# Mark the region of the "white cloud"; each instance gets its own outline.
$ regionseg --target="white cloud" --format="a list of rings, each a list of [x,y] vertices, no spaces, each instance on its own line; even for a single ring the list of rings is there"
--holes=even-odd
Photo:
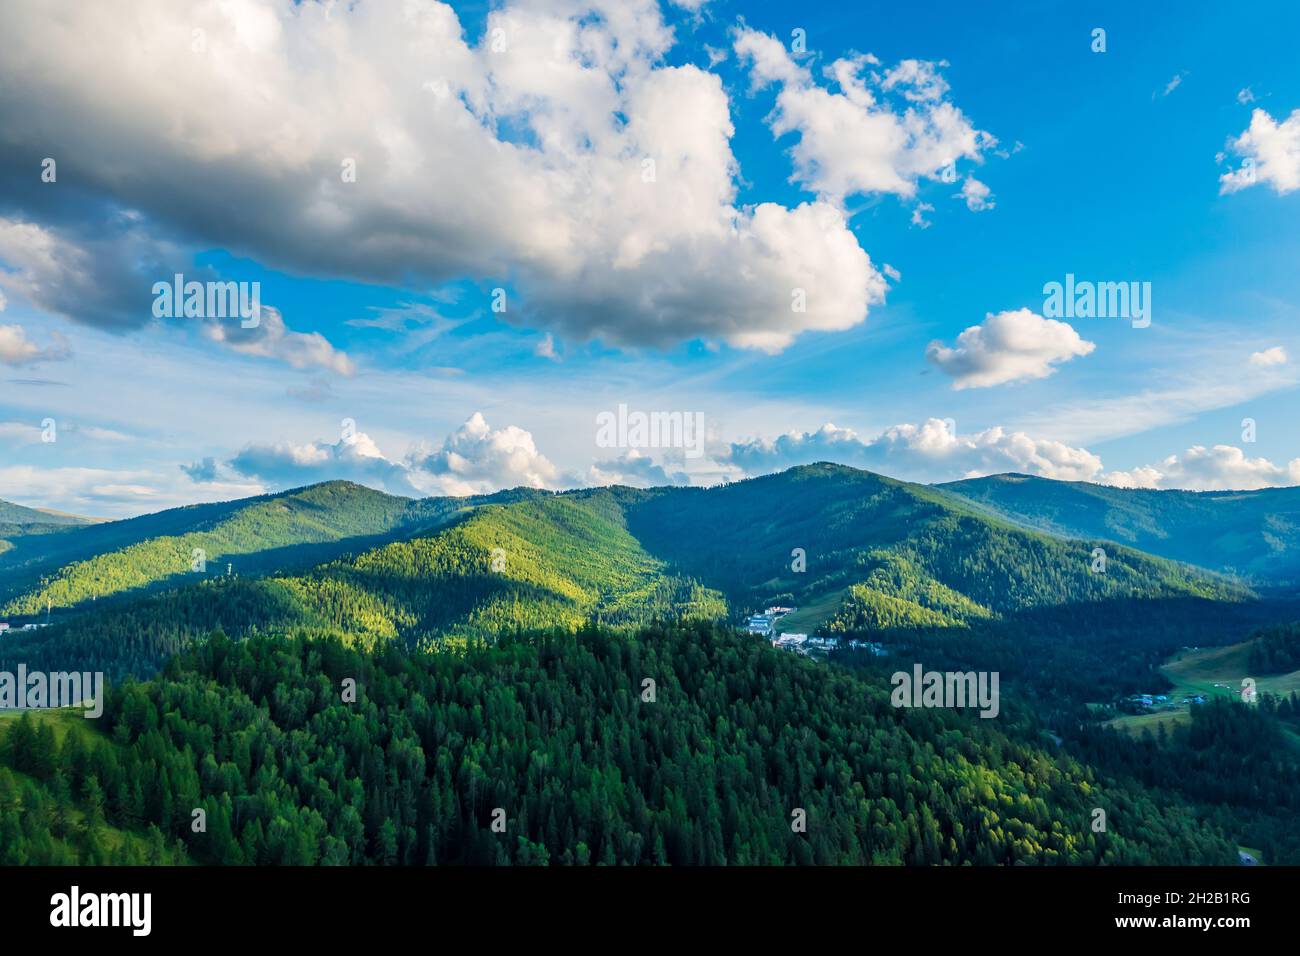
[[[1267,367],[1286,364],[1288,360],[1288,354],[1282,346],[1277,346],[1261,351],[1253,352],[1248,360],[1252,366]]]
[[[1300,188],[1300,109],[1294,110],[1287,119],[1278,124],[1265,110],[1257,108],[1253,111],[1249,128],[1229,144],[1229,149],[1249,163],[1220,176],[1220,194],[1232,193],[1260,182],[1270,185],[1277,194],[1287,194]]]
[[[636,449],[631,449],[623,457],[593,463],[585,475],[585,484],[592,486],[627,485],[634,487],[651,487],[689,484],[689,476],[683,472],[668,472],[663,466],[656,463],[653,458]]]
[[[537,450],[532,434],[515,425],[493,430],[480,412],[476,412],[436,450],[416,452],[408,458],[408,465],[416,471],[431,476],[434,493],[450,495],[466,495],[489,492],[512,487],[555,488],[560,478],[559,470]]]
[[[86,441],[100,443],[119,443],[135,441],[134,437],[116,430],[55,418],[53,427],[49,431],[60,446],[72,441],[79,445]],[[55,443],[46,438],[47,431],[43,418],[40,425],[14,421],[0,422],[0,438],[19,444]]]
[[[14,421],[0,422],[0,438],[8,443],[21,444],[34,444],[40,442],[42,434],[42,428],[35,425]]]
[[[213,341],[221,343],[241,354],[277,359],[296,369],[322,368],[343,375],[351,375],[355,370],[352,361],[345,353],[337,349],[319,332],[304,333],[292,331],[287,327],[279,310],[269,306],[261,306],[259,324],[251,328],[243,328],[240,320],[211,320],[204,325],[204,334]]]
[[[265,488],[256,482],[216,481],[198,488],[179,474],[169,475],[143,469],[122,470],[82,467],[41,468],[28,465],[0,466],[0,488],[4,489],[4,498],[33,507],[48,507],[73,513],[102,517],[128,517],[203,501],[220,501],[264,493]]]
[[[1028,410],[1016,419],[1016,426],[1031,430],[1049,430],[1066,442],[1097,442],[1141,433],[1170,424],[1193,421],[1200,413],[1233,406],[1300,383],[1300,376],[1286,373],[1281,366],[1248,375],[1225,375],[1220,367],[1195,370],[1193,374],[1181,374],[1174,384],[1115,396],[1079,399]]]
[[[1091,353],[1095,347],[1093,343],[1084,341],[1070,325],[1061,321],[1043,318],[1026,308],[988,315],[982,324],[969,327],[959,335],[953,348],[949,348],[936,341],[927,348],[927,358],[952,378],[954,389],[986,387],[1045,378],[1055,372],[1057,364]]]
[[[1239,91],[1236,97],[1238,103],[1242,105],[1247,105],[1255,101],[1256,98],[1250,87],[1245,87]]]
[[[1239,447],[1218,444],[1210,449],[1197,445],[1187,450],[1182,457],[1173,454],[1157,464],[1142,466],[1126,471],[1114,471],[1102,476],[1106,483],[1128,488],[1211,490],[1244,490],[1300,484],[1300,458],[1294,459],[1286,466],[1277,465],[1264,458],[1248,458]]]
[[[990,189],[987,185],[973,177],[968,176],[964,180],[960,195],[970,210],[976,212],[990,210],[995,207]]]
[[[732,444],[724,458],[751,475],[781,470],[792,466],[826,460],[868,469],[915,481],[940,481],[1012,471],[1065,480],[1091,480],[1103,469],[1101,459],[1086,450],[996,427],[975,434],[958,436],[946,421],[931,418],[921,425],[899,424],[872,438],[861,438],[854,431],[827,424],[814,432],[790,433],[773,440],[760,439]]]
[[[949,90],[949,84],[937,70],[950,66],[947,60],[932,62],[906,58],[894,67],[885,71],[883,80],[880,84],[882,90],[888,92],[897,90],[907,99],[914,102],[940,101]]]
[[[180,469],[199,485],[252,479],[278,489],[336,479],[347,479],[396,494],[467,496],[518,487],[552,489],[619,484],[641,487],[689,484],[688,474],[670,470],[635,448],[619,458],[594,462],[583,473],[564,473],[540,452],[530,431],[513,425],[493,429],[481,412],[476,412],[438,446],[418,445],[400,460],[387,457],[370,436],[359,432],[349,441],[330,442],[250,444],[226,462],[208,456]]]
[[[289,272],[424,286],[466,277],[512,289],[507,321],[529,321],[567,338],[659,347],[697,338],[774,351],[808,330],[843,330],[861,322],[887,287],[838,210],[825,203],[739,205],[729,103],[719,77],[693,66],[665,65],[674,39],[655,0],[516,0],[488,11],[483,37],[469,40],[454,10],[443,3],[301,4],[286,0],[233,0],[221,3],[125,0],[110,12],[67,0],[18,0],[0,5],[0,33],[23,40],[0,61],[0,155],[18,158],[60,143],[59,182],[73,181],[100,200],[77,210],[131,209],[132,222],[93,223],[113,243],[141,231],[189,249],[222,248]],[[61,267],[83,280],[64,293],[58,283],[39,283],[49,308],[102,324],[134,321],[139,278],[164,278],[167,255],[130,256],[125,248],[101,267],[93,255]],[[939,161],[978,153],[975,134],[950,105],[930,102],[883,120],[903,143],[882,149],[907,159],[904,176],[923,175]],[[110,309],[88,308],[118,286],[126,295]],[[809,289],[807,312],[790,308],[794,288]],[[26,203],[29,190],[0,198]],[[341,174],[354,162],[355,180]]]
[[[248,445],[223,465],[216,466],[208,459],[182,468],[197,483],[219,478],[226,472],[281,488],[337,479],[351,480],[395,494],[420,495],[419,489],[411,482],[407,467],[385,457],[373,440],[364,433],[357,433],[350,438],[342,438],[337,442],[318,441],[300,445],[285,443]]]
[[[838,88],[838,93],[818,85],[808,69],[796,63],[777,38],[743,26],[735,32],[734,48],[741,62],[750,64],[752,85],[757,89],[777,84],[776,108],[768,119],[775,137],[797,131],[800,140],[790,150],[794,165],[793,180],[838,206],[854,194],[891,193],[911,200],[922,178],[937,179],[944,169],[962,159],[982,162],[983,152],[997,144],[992,136],[974,128],[961,110],[943,99],[949,88],[937,70],[947,63],[906,60],[880,74],[869,69],[880,62],[870,55],[835,60],[825,72]],[[883,95],[899,95],[904,102],[897,109]]]
[[[42,348],[27,338],[26,332],[21,325],[0,325],[0,364],[12,366],[21,366],[47,361],[65,360],[70,357],[71,353],[66,338],[56,332],[53,337],[53,344],[46,348]]]

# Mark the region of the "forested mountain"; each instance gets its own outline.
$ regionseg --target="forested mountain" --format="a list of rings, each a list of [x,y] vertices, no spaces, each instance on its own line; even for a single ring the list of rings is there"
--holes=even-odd
[[[399,639],[411,645],[594,622],[631,626],[658,617],[738,618],[771,602],[842,601],[828,629],[842,635],[865,629],[956,627],[966,636],[973,624],[1027,618],[1043,633],[1066,632],[1080,616],[1096,616],[1102,630],[1130,637],[1123,661],[1105,660],[1107,670],[1121,670],[1135,652],[1151,657],[1170,652],[1173,630],[1217,627],[1254,605],[1251,593],[1227,581],[1124,548],[1111,547],[1104,573],[1095,571],[1091,542],[1065,541],[995,520],[936,491],[841,466],[815,465],[715,488],[601,489],[555,494],[535,492],[488,499],[430,499],[416,504],[337,482],[225,509],[211,531],[158,537],[63,568],[38,594],[87,585],[106,568],[120,568],[116,580],[158,579],[158,563],[173,567],[196,541],[239,540],[248,552],[240,566],[302,556],[302,547],[255,547],[273,533],[277,541],[323,527],[336,533],[386,523],[396,526],[386,544],[355,535],[331,539],[330,547],[356,547],[353,553],[303,571],[282,570],[239,585],[213,580],[119,607],[98,605],[61,618],[55,626],[0,648],[0,659],[94,660],[100,670],[147,674],[187,640],[218,627],[240,636],[301,624],[337,627],[363,643]],[[1073,646],[1067,637],[1036,641],[1026,651],[1095,659],[1077,678],[1097,673],[1098,654]],[[180,572],[170,579],[183,582],[200,576]]]
[[[402,500],[342,482],[65,532],[81,557],[62,565],[53,545],[0,572],[13,609],[59,594],[53,626],[0,638],[0,669],[104,670],[115,687],[104,734],[79,730],[52,745],[40,726],[9,719],[0,782],[0,828],[23,861],[370,862],[1232,862],[1236,843],[1258,848],[1269,862],[1300,861],[1288,792],[1300,792],[1299,703],[1271,700],[1246,717],[1232,709],[1198,712],[1160,741],[1136,742],[1100,726],[1097,704],[1162,687],[1159,666],[1179,647],[1257,641],[1260,667],[1296,660],[1296,604],[1260,596],[1238,581],[1098,538],[1068,538],[1028,528],[960,495],[825,463],[714,488],[594,489],[562,493],[521,490],[483,498]],[[1002,675],[1000,719],[888,706],[888,673],[916,662],[929,669],[995,671]],[[888,658],[839,649],[820,662],[776,650],[733,627],[771,602],[822,608],[820,631],[884,644]],[[1222,785],[1213,775],[1246,752],[1269,780]],[[1143,769],[1141,747],[1161,747],[1151,766],[1187,768],[1181,781]],[[1085,824],[1098,805],[1125,825],[1097,835]],[[201,805],[211,821],[206,840],[195,843],[186,815]],[[187,572],[191,547],[208,548],[209,574]],[[1230,743],[1259,725],[1270,752]],[[498,806],[512,823],[505,840],[488,825]],[[354,704],[338,696],[345,676],[363,689]],[[790,812],[807,810],[807,834],[790,831]],[[657,685],[657,704],[640,701],[645,678]]]
[[[362,652],[322,635],[231,642],[218,637],[176,659],[158,679],[115,689],[99,733],[74,728],[60,742],[40,721],[7,719],[0,776],[0,853],[5,863],[161,862],[173,856],[201,863],[254,864],[725,864],[1041,864],[1234,863],[1233,839],[1178,801],[1158,801],[1140,786],[1099,776],[1072,758],[1024,742],[1001,725],[940,710],[897,710],[882,686],[703,623],[651,627],[634,636],[591,627],[432,653]],[[1106,833],[1090,826],[1099,806],[1108,816]],[[205,813],[205,830],[194,832],[195,809]],[[109,840],[108,826],[133,837]],[[340,691],[355,680],[354,703]]]
[[[1218,571],[1236,574],[1266,584],[1300,584],[1300,487],[1237,491],[1193,491],[1126,489],[1080,482],[1063,482],[1016,474],[1006,474],[942,484],[936,487],[984,507],[1005,518],[1054,534],[1119,542],[1155,554]]]
[[[13,548],[0,556],[0,615],[28,615],[75,606],[117,594],[165,584],[183,584],[228,573],[259,574],[314,565],[348,551],[358,551],[401,534],[437,527],[461,511],[484,501],[511,500],[531,494],[525,490],[480,498],[435,498],[416,500],[393,496],[349,482],[333,481],[287,492],[222,503],[194,505],[127,520],[79,527],[63,534],[26,537],[13,542]]]

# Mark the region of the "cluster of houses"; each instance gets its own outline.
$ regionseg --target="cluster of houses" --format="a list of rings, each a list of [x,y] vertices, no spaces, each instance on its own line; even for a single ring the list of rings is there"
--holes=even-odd
[[[833,637],[811,636],[804,633],[778,633],[777,626],[781,618],[798,609],[791,607],[774,606],[766,609],[763,613],[750,616],[745,626],[748,633],[767,638],[774,647],[800,654],[809,655],[815,652],[826,653],[843,645],[849,649],[869,653],[874,656],[883,657],[889,654],[880,643],[851,639],[844,643]]]
[[[1128,701],[1133,704],[1144,707],[1153,707],[1167,703],[1168,699],[1167,695],[1136,694],[1129,696]]]
[[[771,643],[774,647],[800,654],[807,655],[814,651],[827,652],[835,647],[836,643],[834,639],[795,633],[786,633],[772,639]]]
[[[771,638],[771,644],[775,647],[806,655],[816,652],[825,653],[842,646],[851,651],[861,651],[879,657],[888,656],[888,652],[880,643],[850,639],[846,643],[832,637],[810,636],[806,634],[784,633]]]
[[[1135,694],[1127,698],[1130,703],[1145,708],[1154,708],[1170,703],[1168,695]],[[1205,694],[1183,696],[1180,703],[1187,704],[1203,704],[1207,701]]]
[[[45,623],[30,623],[22,625],[16,629],[6,622],[0,622],[0,637],[3,637],[10,632],[15,630],[20,631],[31,631],[43,627],[50,626]]]
[[[749,618],[746,627],[748,633],[770,637],[776,624],[781,618],[797,609],[792,607],[774,606],[768,608],[761,614],[754,615]]]

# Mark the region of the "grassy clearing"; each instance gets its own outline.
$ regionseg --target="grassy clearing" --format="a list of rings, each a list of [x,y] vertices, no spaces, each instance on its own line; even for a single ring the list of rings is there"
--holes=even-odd
[[[6,732],[10,722],[19,718],[24,714],[29,714],[37,724],[48,722],[53,725],[56,740],[61,747],[69,731],[84,733],[94,731],[94,722],[84,718],[84,708],[72,707],[70,708],[39,708],[23,710],[13,709],[0,709],[0,737]]]
[[[799,633],[815,634],[818,628],[837,611],[845,597],[848,589],[842,588],[825,595],[787,615],[780,620],[775,627],[776,634]]]
[[[1300,689],[1300,670],[1284,674],[1262,675],[1251,673],[1249,664],[1251,640],[1228,646],[1183,650],[1175,653],[1160,670],[1175,685],[1168,693],[1170,704],[1166,709],[1144,714],[1124,715],[1107,723],[1111,726],[1137,736],[1146,728],[1154,734],[1161,724],[1168,730],[1189,720],[1190,704],[1181,704],[1182,697],[1204,694],[1208,696],[1240,697],[1242,679],[1249,677],[1254,678],[1258,692],[1287,695]]]

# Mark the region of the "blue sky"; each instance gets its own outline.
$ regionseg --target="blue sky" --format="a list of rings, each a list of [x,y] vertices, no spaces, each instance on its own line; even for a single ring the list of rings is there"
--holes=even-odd
[[[55,17],[35,2],[7,5],[0,22],[49,65],[19,55],[0,69],[0,499],[113,517],[344,477],[405,494],[466,493],[509,486],[721,481],[827,457],[920,482],[1011,470],[1140,487],[1243,488],[1299,483],[1300,77],[1293,64],[1300,9],[1285,2],[1252,4],[1249,16],[1208,2],[1181,5],[1177,17],[1137,4],[1011,3],[976,12],[967,4],[547,2],[423,6],[405,23],[388,4],[349,9],[244,0],[221,9],[136,0],[138,18]],[[151,314],[150,287],[172,275],[260,284],[264,321],[252,334],[218,318],[161,321]],[[1045,315],[1043,286],[1070,273],[1082,281],[1151,283],[1151,322]],[[703,416],[708,449],[597,446],[595,416],[618,407]],[[339,165],[355,159],[357,182],[340,184]],[[789,307],[796,285],[808,296],[807,313]],[[57,180],[42,182],[43,159],[57,160]]]

